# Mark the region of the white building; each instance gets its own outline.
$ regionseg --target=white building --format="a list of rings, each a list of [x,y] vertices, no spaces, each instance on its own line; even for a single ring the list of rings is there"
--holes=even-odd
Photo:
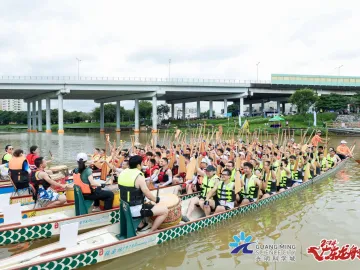
[[[26,109],[26,105],[23,101],[22,99],[1,99],[0,102],[0,109],[6,111],[25,111]]]

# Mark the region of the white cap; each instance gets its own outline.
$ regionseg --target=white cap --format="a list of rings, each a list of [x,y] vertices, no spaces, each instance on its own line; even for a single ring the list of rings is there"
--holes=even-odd
[[[348,143],[344,140],[343,140],[339,143],[344,144]]]
[[[203,158],[201,161],[201,163],[207,163],[207,159]]]
[[[78,153],[76,159],[78,161],[80,161],[81,158],[83,161],[87,161],[88,156],[87,155],[86,153]]]

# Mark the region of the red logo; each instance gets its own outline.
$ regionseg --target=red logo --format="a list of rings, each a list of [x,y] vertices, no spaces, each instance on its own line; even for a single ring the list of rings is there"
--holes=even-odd
[[[100,249],[99,252],[99,256],[102,256],[103,254],[103,249]]]
[[[60,225],[56,222],[54,225],[54,227],[56,230],[59,226]]]
[[[310,246],[307,251],[308,254],[312,254],[318,262],[326,261],[351,260],[355,260],[356,258],[360,260],[360,248],[353,244],[351,246],[347,244],[340,247],[336,239],[334,240],[328,240],[324,239],[320,241],[320,246]]]

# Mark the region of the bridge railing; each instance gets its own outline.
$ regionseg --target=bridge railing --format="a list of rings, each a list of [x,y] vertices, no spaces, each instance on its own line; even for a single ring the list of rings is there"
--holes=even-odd
[[[163,78],[141,77],[120,77],[98,76],[83,76],[79,77],[75,76],[1,76],[0,80],[15,80],[48,81],[70,81],[74,82],[93,81],[117,81],[130,82],[153,83],[186,84],[186,83],[197,84],[211,83],[230,84],[246,84],[253,83],[268,84],[272,81],[264,80],[249,80],[227,79],[213,79],[191,78]]]

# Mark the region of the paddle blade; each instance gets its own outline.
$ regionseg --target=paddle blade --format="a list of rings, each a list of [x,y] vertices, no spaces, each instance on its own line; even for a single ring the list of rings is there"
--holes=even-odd
[[[238,171],[236,171],[235,178],[235,194],[236,194],[241,191],[241,179],[240,172]]]
[[[179,158],[179,171],[178,171],[179,173],[186,172],[186,169],[185,160],[184,156],[180,155]]]
[[[186,174],[186,180],[190,180],[193,179],[194,174],[196,166],[197,160],[197,158],[196,160],[195,158],[191,160],[187,167]]]

